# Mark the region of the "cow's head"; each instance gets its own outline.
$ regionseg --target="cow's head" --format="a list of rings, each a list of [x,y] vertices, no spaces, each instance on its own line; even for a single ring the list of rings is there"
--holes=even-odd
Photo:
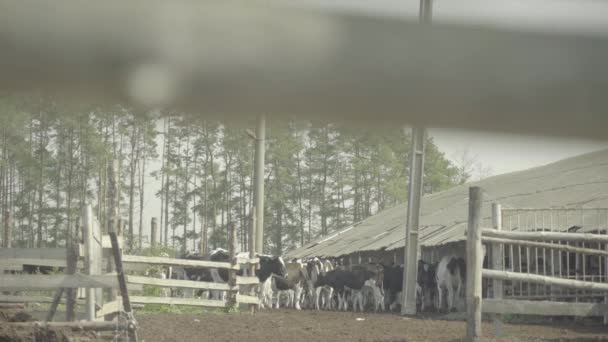
[[[275,256],[259,255],[260,264],[260,268],[257,273],[260,280],[263,281],[267,279],[271,274],[275,274],[283,277],[287,276],[287,272],[285,264],[283,260],[280,256]]]

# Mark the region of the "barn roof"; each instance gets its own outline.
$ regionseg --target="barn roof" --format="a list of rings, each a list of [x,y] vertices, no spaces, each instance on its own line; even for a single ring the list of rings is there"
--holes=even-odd
[[[422,246],[434,246],[464,239],[465,234],[468,205],[468,187],[473,186],[481,186],[485,194],[483,210],[484,222],[489,225],[491,221],[491,202],[498,202],[505,208],[608,208],[608,149],[561,160],[551,164],[516,172],[496,176],[452,188],[448,190],[424,196],[422,201],[420,241]],[[401,204],[381,212],[366,219],[313,241],[299,248],[287,252],[285,256],[301,258],[315,256],[336,257],[362,251],[390,250],[404,247],[406,204]],[[596,222],[588,218],[583,229],[588,231],[599,228],[608,228],[608,216]],[[563,225],[564,230],[571,226],[572,220],[568,226]]]

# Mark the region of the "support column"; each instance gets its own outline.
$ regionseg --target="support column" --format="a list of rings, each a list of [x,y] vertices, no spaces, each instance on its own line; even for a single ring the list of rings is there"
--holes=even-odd
[[[504,244],[500,243],[496,243],[491,246],[491,251],[492,269],[504,271],[503,264],[504,266]],[[501,205],[497,203],[492,203],[492,215],[493,229],[500,231],[502,228],[502,214]],[[492,287],[493,289],[493,299],[503,299],[503,281],[498,279],[494,279]],[[500,337],[502,334],[502,314],[495,314],[494,319],[495,333],[496,337]]]
[[[255,136],[256,145],[255,148],[255,166],[254,199],[254,206],[256,210],[256,226],[255,230],[256,234],[255,239],[255,251],[259,253],[263,253],[264,231],[264,181],[265,147],[265,115],[260,115],[257,120],[257,124]]]
[[[406,225],[404,260],[403,299],[401,311],[402,315],[412,315],[416,314],[416,295],[417,273],[419,242],[419,224],[420,208],[423,185],[424,156],[426,137],[426,129],[419,127],[412,128],[412,136],[410,158],[409,192]]]
[[[475,341],[481,337],[482,275],[483,251],[481,233],[483,194],[481,187],[471,187],[469,190],[469,213],[468,217],[466,259],[467,271],[466,287],[467,321],[467,341]]]

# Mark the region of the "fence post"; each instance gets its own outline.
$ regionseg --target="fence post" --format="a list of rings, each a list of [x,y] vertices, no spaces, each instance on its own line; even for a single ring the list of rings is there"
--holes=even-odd
[[[228,292],[228,306],[232,308],[238,305],[237,299],[238,289],[236,286],[236,280],[237,272],[234,268],[235,265],[237,265],[236,255],[237,245],[237,237],[235,225],[233,222],[228,223],[229,237],[229,255],[231,267],[229,271],[229,278],[228,283],[231,289]]]
[[[483,195],[481,187],[469,187],[469,207],[467,237],[467,257],[466,261],[467,265],[466,293],[467,309],[467,341],[474,341],[481,336],[481,317],[482,283],[482,271],[483,255],[481,233]]]
[[[84,234],[85,254],[85,273],[89,275],[93,274],[95,269],[94,261],[96,256],[95,240],[93,232],[92,209],[90,205],[85,205],[82,210]],[[85,308],[86,318],[88,321],[92,321],[96,319],[95,302],[95,288],[86,288],[86,301]]]
[[[503,260],[504,256],[504,244],[500,243],[494,243],[491,248],[491,261],[492,259],[491,267],[495,270],[504,270],[504,264]],[[500,231],[502,228],[502,212],[501,205],[497,203],[492,203],[492,217],[493,229]],[[503,280],[494,279],[492,287],[493,289],[493,299],[502,299],[504,291],[503,290]],[[495,333],[498,338],[502,335],[502,315],[496,314],[494,318]]]
[[[248,241],[249,245],[249,256],[250,260],[256,257],[255,244],[255,236],[256,216],[256,212],[255,207],[252,209],[251,220],[249,237]],[[254,277],[256,276],[256,264],[252,263],[249,266],[249,276]],[[250,303],[249,307],[251,315],[255,313],[255,305],[251,304]],[[251,286],[249,295],[255,295],[255,286]]]
[[[79,257],[78,248],[78,241],[72,241],[72,244],[69,245],[67,249],[67,263],[66,272],[68,275],[72,275],[76,273],[77,269],[78,255]],[[74,321],[76,318],[76,305],[77,289],[68,288],[70,289],[66,289],[66,321]],[[87,305],[88,303],[88,295],[87,297]],[[95,308],[93,308],[94,313]]]
[[[151,248],[155,248],[157,243],[157,221],[156,217],[153,217],[151,220],[151,233],[150,242]]]

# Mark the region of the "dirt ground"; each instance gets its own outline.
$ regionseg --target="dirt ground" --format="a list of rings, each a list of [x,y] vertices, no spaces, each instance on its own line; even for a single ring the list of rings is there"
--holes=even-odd
[[[31,315],[21,310],[4,310],[0,312],[0,342],[19,342],[23,341],[48,342],[92,342],[111,341],[113,337],[113,333],[98,334],[94,332],[69,329],[47,329],[25,328],[16,328],[6,323],[13,322],[23,322],[34,321]]]
[[[252,316],[248,313],[218,313],[183,314],[169,313],[136,315],[139,323],[138,333],[141,341],[152,342],[186,342],[190,341],[235,342],[257,341],[270,342],[302,342],[325,341],[348,342],[460,341],[465,337],[465,325],[463,321],[446,320],[435,317],[419,318],[407,318],[396,315],[385,314],[316,311],[264,310]],[[608,328],[598,325],[591,325],[566,321],[549,325],[515,324],[505,324],[502,328],[502,337],[494,338],[495,329],[492,323],[484,323],[484,341],[608,341]],[[0,316],[0,342],[18,341],[83,342],[112,341],[113,333],[97,334],[93,332],[67,329],[44,330],[13,328],[6,322],[31,321],[31,316],[22,312],[13,312],[1,311]]]
[[[192,341],[205,341],[222,342],[226,341],[301,342],[323,341],[366,342],[429,341],[461,341],[465,335],[465,322],[425,318],[405,318],[398,315],[362,313],[314,311],[267,310],[256,313],[253,317],[247,313],[161,314],[139,315],[137,319],[140,325],[139,336],[147,342]],[[492,341],[608,341],[608,328],[600,326],[583,326],[571,322],[549,325],[517,325],[505,324],[502,329],[503,337],[494,338],[494,325],[489,322],[483,325],[485,340]]]

